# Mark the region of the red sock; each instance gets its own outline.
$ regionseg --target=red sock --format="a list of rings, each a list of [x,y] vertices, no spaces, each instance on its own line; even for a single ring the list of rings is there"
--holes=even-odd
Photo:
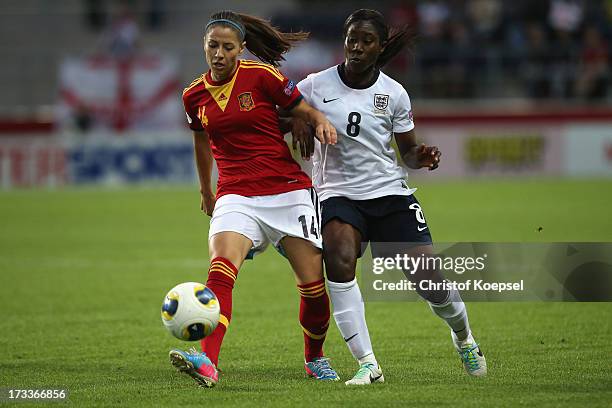
[[[305,359],[307,363],[315,358],[323,356],[323,345],[330,318],[329,299],[325,287],[325,281],[322,279],[318,281],[298,286],[301,298],[299,319],[304,333],[305,351]]]
[[[228,260],[221,257],[217,257],[211,261],[206,286],[214,292],[220,304],[220,318],[218,326],[212,334],[201,340],[202,351],[206,353],[209,359],[218,367],[218,358],[222,342],[230,322],[232,310],[232,292],[238,272],[237,268]]]

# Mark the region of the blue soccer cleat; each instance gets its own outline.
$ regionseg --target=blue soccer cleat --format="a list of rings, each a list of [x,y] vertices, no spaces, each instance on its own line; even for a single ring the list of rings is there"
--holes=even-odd
[[[338,381],[339,377],[335,370],[331,367],[329,363],[329,359],[324,357],[318,357],[309,362],[305,362],[305,369],[308,376],[312,377],[318,380],[333,381]]]
[[[206,355],[204,352],[198,352],[194,347],[187,352],[174,349],[169,352],[169,357],[172,365],[180,372],[182,372],[190,376],[202,387],[212,387],[217,384],[219,377],[219,373],[216,367]]]

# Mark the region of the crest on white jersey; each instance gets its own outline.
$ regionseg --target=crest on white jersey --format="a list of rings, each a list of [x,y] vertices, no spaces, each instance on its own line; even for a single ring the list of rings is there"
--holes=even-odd
[[[374,99],[374,107],[379,110],[384,110],[388,107],[389,101],[389,95],[381,94],[375,94]]]

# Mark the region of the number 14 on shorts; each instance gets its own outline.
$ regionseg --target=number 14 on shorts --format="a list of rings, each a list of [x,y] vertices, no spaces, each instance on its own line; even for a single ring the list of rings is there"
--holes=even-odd
[[[317,223],[314,216],[311,217],[310,229],[310,233],[307,224],[306,216],[305,215],[301,215],[298,219],[302,226],[302,230],[303,232],[304,238],[308,239],[309,237],[309,233],[313,235],[314,237],[318,239],[319,238],[318,233],[317,227]]]

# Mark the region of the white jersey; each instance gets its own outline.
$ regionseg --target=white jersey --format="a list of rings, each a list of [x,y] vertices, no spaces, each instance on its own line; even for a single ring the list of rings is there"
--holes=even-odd
[[[321,145],[317,140],[313,160],[312,180],[321,200],[336,196],[342,196],[354,200],[365,200],[390,195],[410,195],[417,189],[410,189],[406,182],[407,172],[398,163],[396,154],[391,145],[394,133],[408,132],[414,128],[410,99],[404,87],[381,71],[375,84],[366,89],[353,89],[344,84],[339,76],[338,67],[334,66],[318,73],[311,74],[299,83],[298,87],[304,98],[310,105],[325,114],[337,131],[339,142],[335,145]]]

